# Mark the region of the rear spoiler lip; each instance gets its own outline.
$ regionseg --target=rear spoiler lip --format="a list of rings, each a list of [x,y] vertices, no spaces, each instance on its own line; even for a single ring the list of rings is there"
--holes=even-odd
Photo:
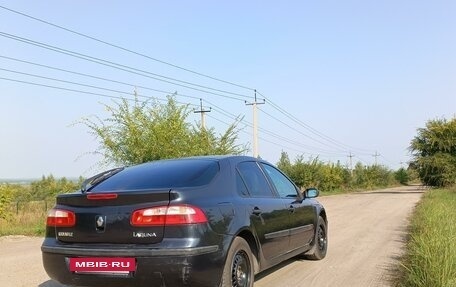
[[[123,191],[115,191],[84,193],[79,192],[66,194],[57,195],[56,202],[57,205],[77,207],[87,207],[100,206],[100,204],[112,206],[128,205],[149,202],[156,202],[160,204],[169,203],[169,202],[178,198],[179,194],[175,192],[171,192],[171,189],[158,189],[154,190]]]

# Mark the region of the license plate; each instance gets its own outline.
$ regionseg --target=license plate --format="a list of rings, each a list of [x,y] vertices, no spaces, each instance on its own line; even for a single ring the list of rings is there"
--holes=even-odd
[[[69,258],[69,267],[71,272],[84,273],[128,273],[136,270],[136,262],[135,258],[122,258],[100,257],[85,257],[81,258]]]

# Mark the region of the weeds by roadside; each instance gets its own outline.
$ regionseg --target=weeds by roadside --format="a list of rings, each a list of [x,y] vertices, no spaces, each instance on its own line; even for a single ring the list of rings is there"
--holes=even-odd
[[[39,236],[44,235],[45,227],[45,222],[47,211],[54,204],[44,201],[32,201],[28,202],[24,202],[20,204],[10,204],[6,218],[0,218],[0,236],[16,234],[21,235]]]
[[[403,287],[456,287],[456,243],[456,188],[444,190],[431,190],[424,195],[423,199],[417,207],[413,216],[410,229],[410,235],[402,266],[403,275],[400,282],[396,285]]]

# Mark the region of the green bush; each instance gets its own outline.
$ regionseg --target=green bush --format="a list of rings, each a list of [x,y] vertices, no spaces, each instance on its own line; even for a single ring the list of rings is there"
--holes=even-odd
[[[404,185],[408,183],[410,178],[409,177],[409,173],[405,169],[401,167],[400,169],[396,171],[394,175],[396,180],[400,183]]]
[[[316,187],[325,192],[331,192],[346,189],[371,189],[379,187],[385,187],[397,184],[395,177],[393,172],[385,167],[377,165],[367,166],[357,163],[353,171],[339,163],[325,163],[316,158],[311,158],[306,162],[302,156],[297,157],[294,163],[290,161],[287,153],[283,152],[277,166],[283,171],[301,188]]]
[[[410,149],[414,157],[412,164],[416,169],[423,184],[430,186],[445,187],[456,184],[456,118],[448,121],[444,119],[432,120],[427,122],[426,127],[418,129],[418,134],[411,142]]]

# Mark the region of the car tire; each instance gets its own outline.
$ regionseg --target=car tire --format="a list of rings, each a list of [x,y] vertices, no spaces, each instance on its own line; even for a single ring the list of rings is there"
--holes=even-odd
[[[221,287],[252,287],[254,282],[254,257],[252,254],[249,244],[244,239],[240,237],[236,237],[233,241],[229,250],[227,256],[223,272],[222,277]]]
[[[315,241],[314,245],[310,251],[305,255],[306,258],[312,260],[320,260],[324,258],[325,258],[327,251],[328,243],[327,230],[327,226],[325,221],[320,215],[319,217],[315,236]]]

